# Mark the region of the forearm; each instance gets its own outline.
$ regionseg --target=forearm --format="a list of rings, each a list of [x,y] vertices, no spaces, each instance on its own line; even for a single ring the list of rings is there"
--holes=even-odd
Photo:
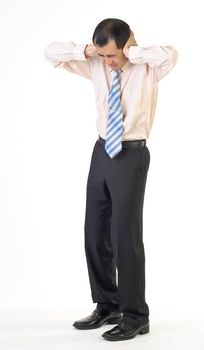
[[[90,65],[85,56],[85,51],[86,45],[77,45],[72,42],[68,42],[64,43],[60,42],[53,42],[45,48],[44,53],[45,58],[55,67],[63,68],[72,73],[78,74],[91,80],[91,70]]]
[[[86,45],[75,45],[72,41],[64,43],[60,42],[53,42],[45,48],[44,53],[45,58],[52,64],[55,66],[64,63],[74,60],[82,61],[86,60],[86,58],[84,54],[84,52]]]
[[[175,63],[177,59],[178,55],[178,53],[174,47],[172,46],[159,46],[155,45],[153,46],[145,47],[145,48],[137,46],[132,46],[127,49],[126,50],[126,55],[132,64],[142,64],[146,63],[150,65],[152,67],[158,67],[165,63],[166,64],[167,62],[171,63]]]

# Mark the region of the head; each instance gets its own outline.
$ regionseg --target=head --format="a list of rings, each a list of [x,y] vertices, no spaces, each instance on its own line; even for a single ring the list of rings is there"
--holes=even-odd
[[[130,36],[130,29],[129,25],[125,22],[119,19],[112,18],[108,18],[99,23],[95,29],[93,35],[92,39],[94,46],[95,44],[97,54],[103,59],[106,65],[112,69],[117,70],[123,67],[123,65],[129,60],[125,56],[123,52],[123,48]]]

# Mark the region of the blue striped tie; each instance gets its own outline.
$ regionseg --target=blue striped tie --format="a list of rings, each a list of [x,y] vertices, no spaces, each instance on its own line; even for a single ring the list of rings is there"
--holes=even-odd
[[[113,78],[113,81],[112,86],[109,93],[108,99],[109,111],[107,128],[106,133],[105,149],[111,159],[112,158],[120,152],[122,148],[122,144],[123,122],[123,117],[120,98],[120,71],[114,71],[114,69],[111,73]]]

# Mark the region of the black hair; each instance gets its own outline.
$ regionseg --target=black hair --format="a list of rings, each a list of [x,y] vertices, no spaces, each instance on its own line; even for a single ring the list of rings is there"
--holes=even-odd
[[[113,18],[107,18],[100,22],[96,27],[93,34],[92,40],[94,45],[100,46],[101,47],[105,46],[108,42],[109,40],[113,39],[115,42],[118,49],[123,48],[125,44],[129,38],[131,32],[130,29],[129,25],[125,22],[119,19]]]

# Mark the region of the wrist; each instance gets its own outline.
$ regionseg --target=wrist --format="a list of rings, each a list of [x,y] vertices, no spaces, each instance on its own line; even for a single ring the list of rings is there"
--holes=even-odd
[[[89,51],[88,48],[88,43],[85,47],[84,52],[85,57],[88,58],[89,57],[88,52]]]
[[[96,53],[95,46],[92,44],[87,44],[84,51],[85,57],[88,58],[96,55]]]
[[[129,54],[129,48],[125,48],[124,47],[123,52],[126,58],[130,57],[128,56]]]

